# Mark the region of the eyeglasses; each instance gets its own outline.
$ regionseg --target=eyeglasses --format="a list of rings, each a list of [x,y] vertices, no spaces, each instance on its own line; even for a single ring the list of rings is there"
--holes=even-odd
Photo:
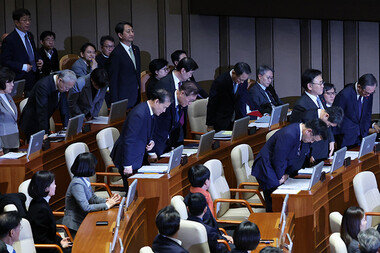
[[[333,91],[331,92],[326,92],[324,93],[330,96],[338,94],[337,93]]]
[[[316,83],[312,82],[312,84],[320,85],[321,86],[325,84],[325,82],[323,81],[319,83]]]
[[[103,46],[104,48],[109,49],[115,48],[115,46]]]
[[[24,23],[29,22],[33,21],[32,20],[31,18],[20,18],[20,20],[19,21]]]

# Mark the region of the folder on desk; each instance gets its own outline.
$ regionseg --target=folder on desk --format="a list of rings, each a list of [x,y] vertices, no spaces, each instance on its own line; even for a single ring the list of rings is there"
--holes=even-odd
[[[143,166],[137,171],[140,173],[168,173],[174,168],[180,165],[183,148],[183,144],[172,151],[171,150],[171,154],[170,159],[168,164],[163,163],[159,163],[153,164],[147,166]]]

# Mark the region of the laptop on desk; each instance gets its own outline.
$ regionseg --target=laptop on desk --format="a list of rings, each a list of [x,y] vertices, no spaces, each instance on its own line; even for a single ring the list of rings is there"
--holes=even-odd
[[[27,151],[27,155],[26,156],[28,160],[30,156],[30,155],[42,149],[43,140],[44,138],[45,132],[46,131],[42,130],[38,132],[32,135],[31,135]]]
[[[363,138],[360,147],[360,149],[358,157],[359,159],[363,156],[372,152],[374,147],[377,135],[378,134],[374,133],[370,135]]]
[[[215,129],[211,131],[206,133],[202,135],[201,136],[197,152],[197,157],[199,157],[207,153],[212,150],[212,144],[214,137],[215,133]]]
[[[87,121],[87,123],[98,124],[109,124],[123,120],[126,118],[126,115],[128,103],[128,99],[124,99],[113,103],[111,105],[110,113],[108,117],[106,116],[99,116],[89,121]]]
[[[84,114],[81,114],[71,118],[70,117],[65,135],[65,140],[68,140],[74,136],[80,133],[81,133],[83,124],[84,122]]]
[[[232,140],[232,141],[236,140],[240,138],[248,135],[248,126],[250,118],[249,116],[242,118],[234,121],[233,129],[232,131],[228,131],[224,130],[218,132],[214,135],[214,139],[217,140]]]
[[[171,151],[170,159],[168,164],[162,163],[157,163],[146,166],[142,166],[138,171],[138,173],[170,173],[171,170],[176,167],[180,165],[183,149],[183,145],[180,146]]]

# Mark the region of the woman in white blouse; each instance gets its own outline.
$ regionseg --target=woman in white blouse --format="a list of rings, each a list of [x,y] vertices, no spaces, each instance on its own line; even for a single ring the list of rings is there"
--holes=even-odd
[[[6,152],[13,149],[17,149],[19,146],[19,135],[17,123],[17,108],[10,94],[12,90],[14,85],[13,83],[15,75],[10,69],[6,67],[2,67],[0,70],[0,123],[0,151]]]

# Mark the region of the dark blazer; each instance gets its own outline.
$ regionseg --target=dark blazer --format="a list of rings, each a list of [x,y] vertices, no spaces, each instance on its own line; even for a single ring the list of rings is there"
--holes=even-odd
[[[363,97],[362,111],[361,116],[359,119],[358,111],[357,94],[355,88],[355,84],[348,84],[344,89],[339,92],[335,98],[333,105],[335,106],[339,106],[343,109],[344,113],[343,121],[341,122],[340,127],[336,128],[338,137],[337,140],[339,148],[340,147],[355,145],[360,144],[361,138],[368,136],[368,131],[371,126],[371,119],[373,99],[373,94],[367,97]]]
[[[209,100],[207,106],[207,111],[206,124],[209,126],[214,126],[215,131],[226,130],[232,130],[232,124],[231,119],[235,111],[235,120],[244,117],[246,114],[242,110],[242,106],[241,99],[248,94],[247,88],[248,84],[246,80],[244,83],[238,85],[238,88],[236,94],[234,94],[233,89],[233,82],[229,72],[221,74],[218,78],[213,81],[210,91],[209,96]]]
[[[97,54],[99,55],[96,55],[95,59],[98,64],[98,68],[102,68],[105,69],[108,63],[109,59],[110,58],[103,57],[105,56],[101,53]]]
[[[136,70],[130,56],[126,51],[121,44],[118,44],[112,52],[109,59],[108,70],[110,77],[110,84],[109,88],[111,96],[111,102],[116,102],[124,99],[128,99],[128,109],[133,107],[140,102],[141,98],[140,93],[141,78],[140,55],[140,51],[138,47],[132,44],[132,47],[134,54],[136,62]]]
[[[163,78],[158,81],[155,85],[155,90],[160,89],[164,89],[169,92],[172,96],[172,100],[174,101],[174,93],[176,89],[175,86],[175,84],[173,76],[173,72],[170,72]]]
[[[19,213],[21,217],[25,218],[27,217],[27,213],[25,204],[26,200],[26,196],[22,193],[15,193],[1,194],[0,192],[0,213],[3,213],[3,210],[5,206],[9,204],[13,204],[16,206]]]
[[[52,50],[52,54],[50,60],[48,57],[43,47],[42,46],[39,50],[39,53],[44,63],[42,69],[41,69],[43,76],[47,76],[51,74],[53,72],[59,71],[59,62],[57,50],[54,47]]]
[[[132,165],[132,169],[136,172],[142,166],[147,144],[152,140],[154,127],[154,115],[151,117],[147,102],[143,102],[132,109],[129,113],[123,125],[123,128],[119,138],[115,143],[111,153],[111,157],[115,165],[119,168],[119,172],[123,174],[123,167]]]
[[[153,242],[152,249],[155,253],[188,253],[188,251],[186,250],[177,243],[174,241],[170,239],[159,234],[159,235],[156,236]]]
[[[259,110],[261,114],[268,113],[270,114],[272,110],[271,102],[268,98],[265,91],[261,88],[259,84],[256,82],[248,91],[250,96],[252,97],[254,105],[256,106],[257,110]],[[273,86],[271,85],[267,88],[268,90],[271,94],[274,100],[272,102],[274,106],[278,106],[283,104],[283,103],[279,98]]]
[[[197,83],[193,75],[189,78],[189,80],[194,82],[198,89],[198,98],[208,98],[209,96],[207,92]]]
[[[94,117],[98,116],[98,114],[102,106],[106,92],[107,86],[97,91],[97,93],[93,100],[92,89],[93,89],[89,75],[78,78],[78,79],[73,88],[69,90],[68,97],[67,99],[70,112],[70,118],[80,114],[85,114],[83,115]]]
[[[149,99],[151,93],[156,89],[156,85],[159,80],[152,76],[150,76],[150,77],[147,81],[145,85],[146,94]]]
[[[62,239],[56,235],[56,221],[49,204],[44,198],[39,198],[37,199],[33,199],[30,204],[28,212],[28,219],[30,223],[32,229],[34,242],[40,244],[56,244],[60,246],[60,242]],[[56,250],[50,250],[48,251],[42,251],[45,252],[56,252]]]
[[[30,64],[28,55],[25,47],[19,35],[15,29],[6,37],[2,43],[1,57],[1,61],[2,65],[10,68],[15,74],[15,80],[25,79],[25,90],[31,90],[38,77],[38,73],[32,71],[32,70],[28,72],[22,71],[23,64]],[[35,45],[34,38],[32,33],[28,32],[28,36],[34,53],[35,61],[36,62],[41,59]]]
[[[252,175],[263,183],[259,185],[265,190],[277,187],[279,186],[279,181],[284,174],[293,174],[295,170],[301,169],[299,168],[293,168],[293,164],[298,164],[298,160],[300,157],[301,150],[300,131],[300,125],[297,123],[293,123],[283,128],[278,131],[268,140],[260,151],[255,160],[252,169]]]
[[[62,121],[64,126],[67,126],[68,121],[69,117],[69,112],[65,93],[61,93],[57,89],[54,80],[54,75],[50,75],[41,79],[36,83],[31,92],[29,99],[22,112],[20,120],[20,129],[26,134],[27,138],[31,135],[41,130],[45,130],[45,133],[49,133],[49,120],[55,111],[57,107],[59,107]],[[58,92],[59,93],[60,98],[58,101]]]

